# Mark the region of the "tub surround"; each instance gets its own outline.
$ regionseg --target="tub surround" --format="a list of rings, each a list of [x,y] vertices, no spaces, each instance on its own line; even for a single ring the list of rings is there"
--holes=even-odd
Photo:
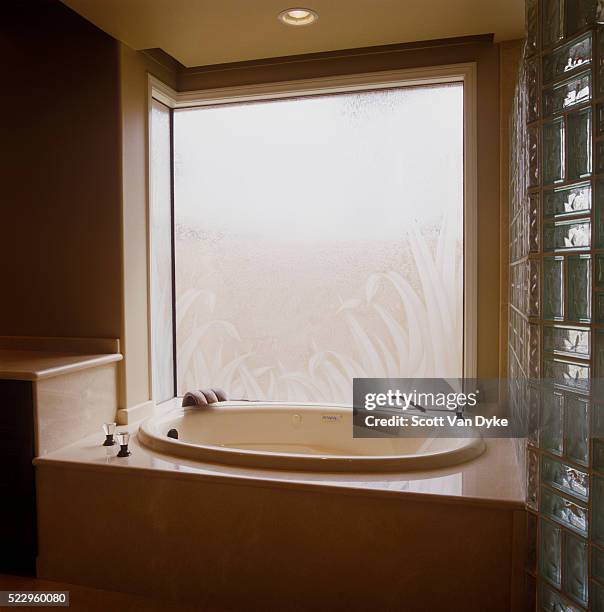
[[[204,463],[165,455],[141,446],[131,425],[130,458],[116,458],[117,447],[102,447],[102,431],[35,460],[40,538],[38,569],[40,578],[73,582],[88,586],[154,596],[224,610],[239,609],[254,598],[266,609],[311,609],[319,592],[326,609],[388,609],[404,600],[406,611],[431,609],[510,610],[522,590],[524,512],[511,441],[488,439],[486,452],[471,462],[437,470],[400,473],[317,473],[259,469]],[[120,548],[120,564],[116,563],[116,543],[105,536],[114,530],[116,516],[128,529],[128,545]],[[418,580],[418,568],[427,568],[433,588],[426,590],[426,580]],[[59,490],[79,492],[68,497],[55,494]]]
[[[524,509],[524,499],[512,441],[507,439],[487,439],[485,452],[471,461],[437,469],[393,472],[317,472],[254,468],[205,462],[169,455],[149,448],[139,442],[138,429],[143,421],[117,428],[131,432],[130,445],[133,454],[126,459],[116,458],[117,447],[102,447],[104,436],[99,422],[98,431],[56,451],[37,457],[34,462],[36,466],[60,467],[72,469],[130,471],[138,473],[144,478],[158,476],[230,482],[237,481],[250,485],[284,487],[306,485],[319,488],[328,487],[349,488],[360,494],[395,496],[421,496],[429,501],[432,496],[438,496],[438,501],[443,501],[492,506],[510,509]],[[155,407],[154,416],[160,417],[180,407],[180,397]]]

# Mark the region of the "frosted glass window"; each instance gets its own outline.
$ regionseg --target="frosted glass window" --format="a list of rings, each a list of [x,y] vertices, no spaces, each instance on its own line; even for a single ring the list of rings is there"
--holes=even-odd
[[[151,128],[150,132],[151,148],[150,170],[151,176],[150,203],[151,273],[152,356],[153,370],[153,399],[158,402],[174,397],[173,328],[172,259],[171,180],[171,142],[170,109],[153,99],[151,111]]]
[[[178,391],[211,386],[222,386],[231,398],[265,399],[351,403],[353,377],[458,377],[462,375],[463,281],[463,84],[443,84],[178,110],[174,112],[176,295]]]

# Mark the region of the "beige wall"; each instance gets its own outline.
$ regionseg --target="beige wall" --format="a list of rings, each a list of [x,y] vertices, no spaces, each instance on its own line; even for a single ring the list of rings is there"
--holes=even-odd
[[[120,337],[122,292],[121,277],[121,201],[120,197],[118,45],[116,41],[62,6],[40,3],[35,10],[3,8],[0,30],[0,49],[3,60],[3,79],[0,175],[2,214],[0,222],[0,257],[3,281],[0,303],[0,335],[18,335]]]

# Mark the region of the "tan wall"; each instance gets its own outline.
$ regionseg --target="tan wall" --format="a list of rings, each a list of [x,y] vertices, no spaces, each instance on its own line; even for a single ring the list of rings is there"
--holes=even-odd
[[[3,80],[0,176],[2,211],[0,245],[2,284],[0,304],[0,335],[38,335],[120,337],[122,292],[121,279],[121,200],[120,196],[118,47],[116,41],[59,4],[37,4],[36,10],[4,8],[0,26],[0,50],[3,60]]]

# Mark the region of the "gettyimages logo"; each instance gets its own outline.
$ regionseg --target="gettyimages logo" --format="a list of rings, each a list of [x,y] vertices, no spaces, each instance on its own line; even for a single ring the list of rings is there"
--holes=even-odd
[[[420,392],[415,389],[410,392],[405,392],[398,389],[389,389],[384,393],[366,393],[364,400],[365,409],[370,411],[380,407],[398,408],[402,410],[409,410],[411,407],[419,410],[426,410],[429,408],[445,408],[451,411],[455,411],[466,406],[473,407],[477,405],[479,392],[478,388],[474,393],[452,392],[447,393],[441,392]]]
[[[496,380],[456,379],[381,379],[359,378],[353,381],[353,436],[358,438],[377,437],[447,437],[451,438],[488,436],[495,437],[523,437],[525,429],[522,425],[512,424],[506,390],[506,381]]]

